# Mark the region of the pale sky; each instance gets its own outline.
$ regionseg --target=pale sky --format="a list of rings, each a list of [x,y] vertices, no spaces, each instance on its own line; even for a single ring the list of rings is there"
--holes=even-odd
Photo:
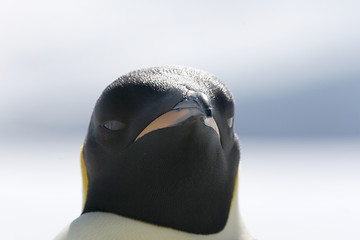
[[[66,121],[72,115],[88,118],[94,103],[103,89],[116,78],[132,70],[144,67],[173,64],[187,65],[211,72],[228,84],[231,90],[240,92],[241,97],[250,98],[265,95],[278,94],[311,85],[326,84],[330,81],[339,81],[350,76],[360,76],[360,28],[359,1],[327,1],[323,0],[303,1],[211,1],[183,1],[174,3],[167,1],[54,1],[37,0],[29,1],[19,1],[1,0],[0,5],[0,73],[1,81],[0,86],[2,122],[11,122],[32,115],[35,122],[46,112],[50,112],[53,117],[50,121]]]

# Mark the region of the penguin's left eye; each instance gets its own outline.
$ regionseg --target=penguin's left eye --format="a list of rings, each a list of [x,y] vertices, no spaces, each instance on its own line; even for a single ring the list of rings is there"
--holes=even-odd
[[[231,117],[227,119],[227,121],[229,128],[232,128],[234,123],[234,117]]]
[[[125,124],[119,121],[115,120],[112,120],[105,122],[103,125],[104,128],[111,131],[118,131],[125,127]]]

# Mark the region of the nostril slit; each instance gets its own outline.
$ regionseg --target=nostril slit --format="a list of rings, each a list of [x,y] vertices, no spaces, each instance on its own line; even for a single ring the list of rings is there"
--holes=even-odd
[[[212,109],[210,108],[208,109],[206,109],[205,112],[207,117],[212,117],[213,116],[212,111]]]

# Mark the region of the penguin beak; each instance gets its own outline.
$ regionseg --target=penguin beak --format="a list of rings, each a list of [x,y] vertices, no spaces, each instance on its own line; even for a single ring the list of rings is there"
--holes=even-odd
[[[187,120],[192,117],[200,116],[204,124],[213,129],[217,134],[220,139],[220,135],[218,127],[212,115],[212,109],[211,104],[209,100],[205,94],[196,92],[190,91],[187,98],[179,103],[171,110],[163,114],[154,120],[136,137],[135,141],[147,134],[153,131],[169,127],[173,127],[181,124]]]

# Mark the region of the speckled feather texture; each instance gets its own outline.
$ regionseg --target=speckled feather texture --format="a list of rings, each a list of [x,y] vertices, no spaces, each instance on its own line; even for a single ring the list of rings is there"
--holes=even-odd
[[[194,68],[181,66],[164,66],[162,67],[156,67],[137,70],[122,76],[107,87],[104,91],[106,92],[117,86],[120,86],[125,83],[131,82],[135,85],[139,84],[151,86],[164,92],[170,92],[174,89],[183,89],[184,97],[189,89],[206,94],[211,98],[214,98],[216,94],[215,90],[223,92],[228,100],[233,100],[232,95],[225,85],[215,76],[205,71],[199,70]]]
[[[203,235],[193,234],[142,222],[110,213],[98,212],[87,213],[82,215],[65,228],[54,240],[255,240],[248,233],[240,218],[238,210],[238,200],[236,195],[233,203],[228,221],[224,229],[220,232],[215,234]]]

